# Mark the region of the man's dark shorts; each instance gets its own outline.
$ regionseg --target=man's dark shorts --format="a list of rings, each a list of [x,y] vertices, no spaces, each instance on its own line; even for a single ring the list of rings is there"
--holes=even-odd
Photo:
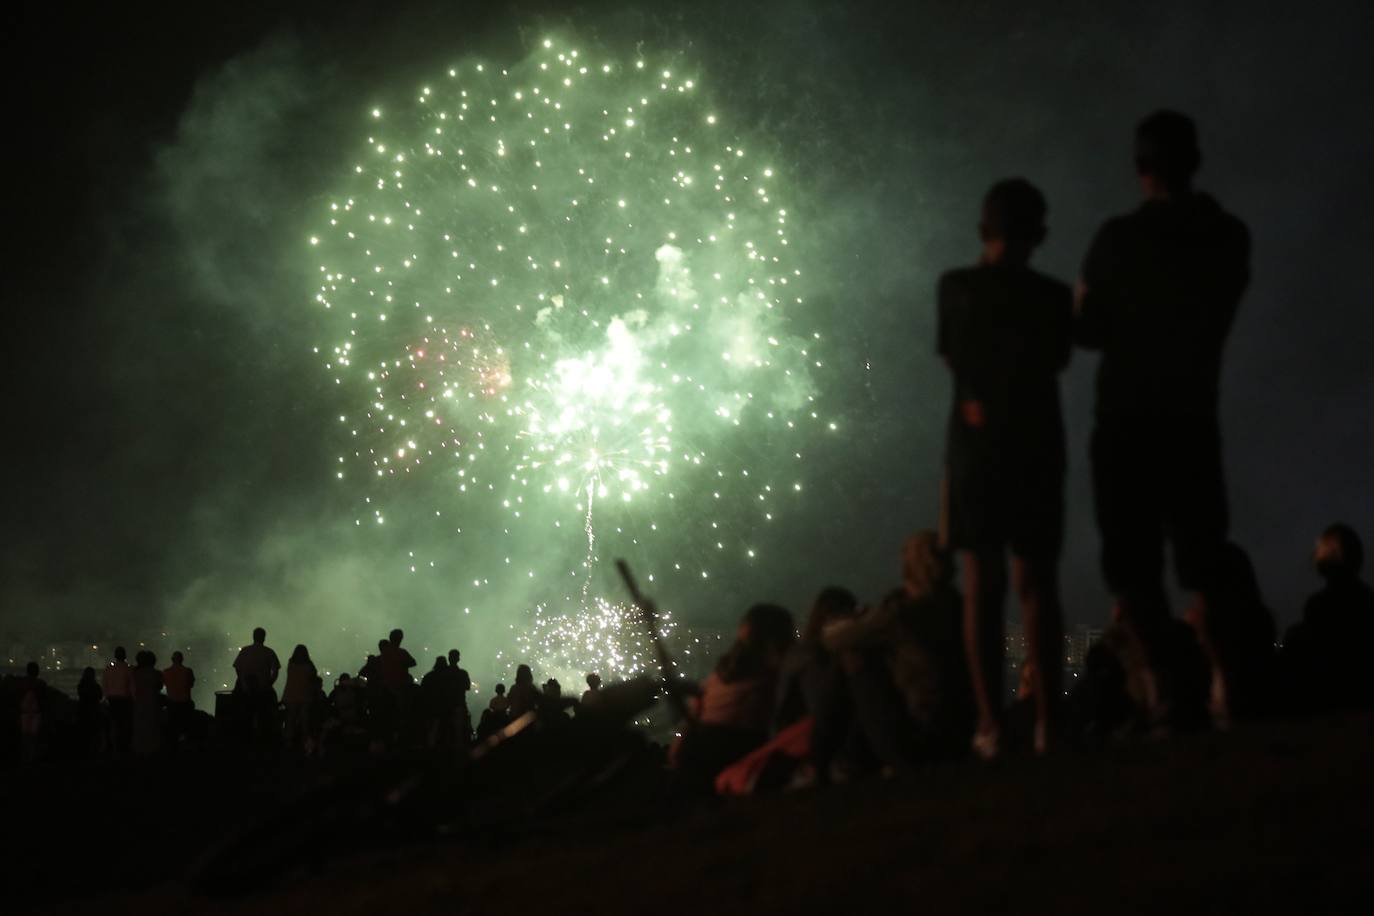
[[[1064,463],[1056,448],[1041,460],[1029,462],[1010,454],[978,454],[976,449],[956,449],[951,453],[948,465],[950,542],[953,549],[982,552],[1009,548],[1013,554],[1024,559],[1045,562],[1056,562],[1062,549],[1064,506]]]
[[[1226,542],[1229,519],[1224,484],[1219,429],[1212,420],[1101,420],[1094,432],[1092,446],[1093,479],[1097,519],[1102,539],[1102,566],[1108,584],[1115,594],[1157,590],[1163,581],[1165,540],[1171,542],[1179,585],[1191,591],[1205,590],[1213,586],[1222,548]]]

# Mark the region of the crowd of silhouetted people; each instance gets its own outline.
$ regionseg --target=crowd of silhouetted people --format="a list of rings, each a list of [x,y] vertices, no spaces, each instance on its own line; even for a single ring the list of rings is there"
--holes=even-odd
[[[151,650],[139,650],[132,665],[120,646],[102,672],[86,667],[73,699],[45,685],[37,663],[3,682],[8,762],[34,764],[55,759],[163,756],[190,751],[268,750],[304,756],[428,752],[465,760],[516,727],[546,730],[583,722],[623,724],[642,710],[645,697],[661,691],[682,720],[662,757],[670,780],[679,787],[741,794],[770,786],[820,783],[902,771],[933,762],[988,755],[979,744],[980,715],[970,672],[964,599],[955,585],[950,553],[933,530],[912,535],[901,547],[901,583],[866,607],[845,587],[822,588],[803,621],[776,604],[754,604],[741,618],[735,640],[701,682],[645,677],[640,685],[606,685],[592,672],[580,696],[566,696],[554,678],[537,685],[531,666],[519,664],[510,687],[498,682],[488,698],[470,697],[473,685],[457,648],[437,657],[423,674],[396,628],[352,674],[340,673],[328,689],[305,645],[296,645],[284,667],[260,627],[235,658],[236,684],[211,714],[192,703],[195,674],[178,651],[162,669]],[[1231,719],[1374,708],[1374,683],[1367,677],[1365,656],[1374,637],[1374,591],[1361,578],[1363,545],[1351,527],[1336,523],[1318,537],[1312,563],[1325,584],[1307,600],[1300,619],[1279,640],[1248,561],[1238,547],[1227,550],[1235,585],[1226,633],[1205,635],[1194,620],[1176,620],[1154,671],[1168,687],[1171,706],[1162,717],[1149,685],[1151,664],[1120,613],[1089,652],[1080,678],[1051,702],[1052,735],[1044,735],[1032,685],[1034,657],[1027,658],[1013,702],[997,711],[1000,752],[1044,753],[1052,742],[1084,748],[1138,735],[1226,726]],[[1218,714],[1214,657],[1230,665],[1233,702],[1225,718]]]
[[[996,182],[982,201],[979,262],[940,277],[937,347],[953,378],[939,531],[920,531],[903,543],[900,585],[868,604],[837,585],[821,590],[802,625],[785,607],[761,602],[745,611],[734,642],[700,683],[683,680],[660,640],[658,674],[606,686],[592,673],[581,696],[564,695],[556,679],[539,685],[527,664],[472,712],[472,683],[455,648],[422,673],[395,629],[358,668],[327,687],[306,646],[298,644],[283,667],[260,628],[236,657],[236,686],[212,717],[191,702],[195,675],[177,652],[165,668],[145,649],[130,663],[121,647],[102,673],[86,668],[74,702],[47,687],[36,664],[2,685],[8,760],[32,762],[64,755],[159,755],[201,746],[269,748],[303,756],[424,750],[470,763],[519,735],[622,730],[657,697],[679,723],[661,763],[680,789],[737,793],[903,771],[935,761],[1003,756],[1230,725],[1236,719],[1374,706],[1366,656],[1374,642],[1374,592],[1360,579],[1364,550],[1354,529],[1337,523],[1321,533],[1312,559],[1324,584],[1281,640],[1247,554],[1230,537],[1218,405],[1223,349],[1250,275],[1250,241],[1244,225],[1191,183],[1201,161],[1195,126],[1185,115],[1161,110],[1136,127],[1135,162],[1144,198],[1140,208],[1106,222],[1089,246],[1076,290],[1028,266],[1047,229],[1045,197],[1022,177]],[[1067,458],[1058,379],[1077,347],[1100,353],[1090,461],[1103,576],[1113,597],[1104,636],[1088,651],[1080,677],[1065,689],[1059,580]],[[1013,704],[1006,704],[1003,607],[1009,589],[1020,604],[1028,650]],[[1166,553],[1187,600],[1179,616],[1172,612],[1165,583]]]

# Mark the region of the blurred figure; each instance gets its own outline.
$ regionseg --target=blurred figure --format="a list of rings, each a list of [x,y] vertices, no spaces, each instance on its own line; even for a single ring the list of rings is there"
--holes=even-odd
[[[335,715],[343,726],[349,727],[360,726],[362,717],[362,701],[358,693],[358,682],[346,673],[341,673],[329,697]]]
[[[162,750],[162,695],[163,681],[161,672],[156,668],[156,656],[151,651],[143,650],[136,654],[136,664],[132,673],[134,682],[133,725],[133,736],[132,747],[135,754],[150,755]]]
[[[379,643],[380,663],[380,672],[384,685],[394,693],[400,694],[415,683],[409,671],[416,667],[417,663],[413,656],[406,650],[402,648],[403,630],[393,629],[384,643]]]
[[[420,689],[426,733],[426,745],[430,747],[449,748],[454,740],[452,686],[449,679],[450,671],[446,656],[437,656],[433,668],[421,678]]]
[[[82,756],[97,754],[104,748],[105,725],[101,703],[103,698],[103,691],[96,678],[96,673],[94,667],[85,667],[77,687],[77,720]]]
[[[383,670],[383,659],[391,653],[391,645],[389,639],[380,639],[377,654],[368,656],[358,675],[364,680],[367,715],[367,724],[374,749],[383,747],[394,739],[398,726],[398,706],[394,692],[387,688]]]
[[[383,639],[378,641],[378,652],[374,655],[368,655],[359,670],[358,676],[370,684],[374,682],[380,687],[382,677],[381,668],[381,657],[389,651],[390,644],[388,640]]]
[[[494,689],[494,694],[489,703],[480,716],[476,732],[476,739],[481,740],[494,734],[510,722],[509,709],[510,704],[506,692],[505,684],[497,683]]]
[[[540,717],[541,727],[568,725],[569,719],[567,711],[577,706],[578,701],[575,697],[563,696],[561,684],[556,678],[550,678],[542,686],[537,707]]]
[[[685,723],[669,754],[680,785],[687,790],[709,789],[720,770],[767,741],[774,708],[779,669],[796,636],[792,615],[787,609],[771,604],[756,604],[748,609],[738,627],[736,640],[699,688],[692,704],[690,721]]]
[[[278,655],[265,644],[266,632],[263,627],[254,628],[252,644],[242,647],[233,664],[237,677],[234,691],[246,726],[251,736],[259,743],[267,744],[274,743],[278,737],[277,696],[274,686],[281,668]]]
[[[888,593],[877,606],[854,617],[842,617],[823,628],[822,642],[827,650],[843,655],[857,723],[868,748],[886,770],[899,770],[921,761],[954,757],[967,752],[975,718],[962,631],[962,601],[951,581],[951,570],[934,531],[922,531],[905,540],[902,550],[902,586]]]
[[[25,763],[35,762],[45,757],[48,734],[51,730],[47,722],[49,702],[47,683],[40,677],[41,670],[37,662],[31,661],[26,664],[24,677],[17,680],[15,687],[18,698],[18,726],[20,737],[20,758]]]
[[[194,670],[184,665],[184,657],[182,651],[174,651],[171,656],[172,664],[161,673],[166,692],[168,729],[170,742],[174,748],[188,738],[192,727],[194,708],[192,692],[195,682]]]
[[[369,740],[364,720],[365,705],[360,681],[346,673],[341,673],[327,699],[327,711],[322,729],[320,745],[323,753],[331,753],[342,750],[362,750],[366,748]]]
[[[282,694],[282,704],[285,710],[285,745],[288,750],[301,751],[308,756],[314,752],[314,726],[312,714],[318,689],[318,672],[305,645],[298,643],[288,661],[286,681]]]
[[[998,181],[984,197],[979,232],[983,248],[978,266],[944,273],[939,284],[939,350],[954,376],[954,401],[949,421],[946,458],[949,490],[950,547],[959,551],[964,573],[964,643],[979,720],[972,747],[984,759],[998,756],[1003,707],[1004,635],[1003,614],[1009,552],[1012,584],[1020,603],[1032,666],[1031,680],[1036,706],[1035,750],[1044,753],[1061,686],[1062,623],[1056,571],[1063,538],[1065,447],[1058,378],[1070,359],[1073,303],[1070,287],[1028,267],[1032,251],[1046,239],[1046,204],[1042,193],[1023,178]]]
[[[1097,234],[1084,261],[1077,297],[1076,337],[1080,345],[1101,351],[1097,377],[1096,419],[1091,450],[1097,521],[1101,537],[1103,571],[1127,627],[1143,649],[1150,715],[1161,724],[1169,718],[1170,616],[1163,580],[1166,541],[1171,545],[1179,584],[1193,595],[1189,616],[1208,628],[1209,604],[1219,586],[1229,520],[1222,461],[1218,406],[1223,348],[1249,277],[1250,240],[1246,227],[1208,195],[1193,190],[1193,177],[1202,161],[1193,120],[1174,111],[1159,111],[1141,121],[1135,133],[1135,162],[1144,202],[1132,213],[1109,220]]]
[[[114,649],[114,659],[107,666],[102,676],[102,689],[109,709],[111,732],[111,744],[116,753],[127,753],[131,746],[133,730],[133,707],[134,685],[132,670],[127,662],[126,650],[122,645]]]
[[[599,694],[602,685],[602,681],[598,673],[587,673],[585,680],[587,687],[581,697],[580,704],[584,707],[595,707],[599,699]]]
[[[416,685],[410,671],[417,666],[417,661],[402,645],[404,634],[400,627],[392,630],[384,644],[379,644],[379,664],[382,692],[371,694],[377,700],[376,709],[380,714],[374,718],[374,734],[384,746],[394,746],[411,738],[416,733],[412,691]]]
[[[852,701],[840,657],[825,647],[821,636],[828,626],[853,616],[857,610],[857,598],[844,587],[830,586],[821,590],[814,600],[800,639],[788,652],[780,669],[774,724],[780,730],[807,716],[814,718],[810,756],[817,780],[828,782],[832,762],[848,739],[852,729]]]
[[[461,652],[454,647],[448,654],[449,683],[452,695],[451,702],[455,719],[453,727],[460,741],[464,746],[470,742],[472,733],[472,721],[467,702],[467,693],[473,689],[471,678],[468,672],[460,666]]]
[[[499,683],[495,685],[494,694],[488,705],[489,709],[502,715],[507,715],[509,711],[509,700],[506,694],[506,688],[504,684]]]
[[[1226,543],[1220,553],[1215,586],[1210,595],[1205,616],[1199,613],[1200,607],[1194,604],[1185,614],[1185,620],[1195,628],[1211,669],[1207,710],[1216,726],[1227,727],[1232,717],[1250,717],[1269,711],[1273,703],[1277,669],[1275,649],[1276,627],[1272,613],[1264,603],[1252,563],[1245,551],[1233,543]]]
[[[511,722],[510,712],[511,701],[506,694],[506,684],[497,684],[491,700],[486,706],[477,722],[477,741],[493,736]]]
[[[1364,658],[1374,636],[1374,591],[1360,576],[1364,559],[1362,541],[1352,527],[1338,522],[1328,527],[1318,538],[1311,558],[1315,569],[1325,585],[1306,600],[1301,621],[1290,627],[1284,638],[1283,657],[1288,688],[1299,708],[1316,710],[1374,706],[1374,688],[1369,687]]]
[[[534,711],[538,705],[540,693],[534,682],[532,671],[527,664],[518,665],[514,682],[508,693],[508,718],[513,721],[528,712]]]

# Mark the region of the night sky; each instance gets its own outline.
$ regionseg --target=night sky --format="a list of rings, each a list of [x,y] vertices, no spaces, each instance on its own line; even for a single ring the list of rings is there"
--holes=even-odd
[[[156,13],[109,5],[88,14],[28,3],[6,12],[8,78],[6,328],[8,402],[1,633],[8,641],[140,639],[160,631],[239,644],[260,620],[284,643],[309,642],[345,663],[395,623],[408,627],[418,645],[462,645],[477,674],[520,613],[461,616],[452,583],[481,574],[451,550],[446,571],[410,574],[405,557],[421,535],[398,517],[386,533],[354,526],[359,494],[333,478],[345,397],[310,349],[323,341],[303,232],[353,159],[371,106],[399,104],[427,79],[464,60],[518,61],[551,32],[628,56],[664,49],[694,60],[717,108],[772,145],[786,171],[809,282],[805,321],[827,332],[818,402],[840,428],[809,452],[805,495],[760,542],[760,559],[704,587],[671,593],[680,620],[721,625],[757,598],[776,598],[801,611],[816,588],[837,581],[872,599],[894,581],[901,536],[935,521],[949,382],[933,351],[935,278],[977,257],[977,202],[994,179],[1024,174],[1048,196],[1050,237],[1034,264],[1071,281],[1096,226],[1137,202],[1129,149],[1134,122],[1156,107],[1175,107],[1197,118],[1205,160],[1198,182],[1251,227],[1254,272],[1225,356],[1222,415],[1235,540],[1253,554],[1266,597],[1283,627],[1315,586],[1307,555],[1319,529],[1339,519],[1374,537],[1369,348],[1373,330],[1368,263],[1374,200],[1371,19],[1363,3],[973,3],[393,4],[174,5]],[[1099,624],[1106,616],[1086,468],[1094,357],[1078,352],[1062,384],[1070,444],[1069,527],[1062,571],[1069,622]]]

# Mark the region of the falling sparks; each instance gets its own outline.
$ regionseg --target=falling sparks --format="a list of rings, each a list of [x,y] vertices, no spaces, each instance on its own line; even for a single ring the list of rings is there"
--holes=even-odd
[[[791,223],[780,164],[755,153],[768,145],[706,99],[701,77],[683,60],[617,59],[547,40],[531,58],[510,67],[467,61],[401,101],[366,110],[358,155],[305,247],[319,282],[315,302],[330,340],[318,349],[334,382],[356,395],[356,408],[338,423],[346,448],[332,474],[358,488],[368,521],[414,532],[431,556],[406,559],[410,567],[455,569],[470,588],[453,598],[456,608],[502,614],[532,608],[532,620],[510,621],[524,649],[571,668],[625,676],[651,663],[643,631],[628,608],[599,596],[612,590],[602,557],[628,556],[654,588],[701,587],[722,563],[749,564],[775,514],[799,494],[806,445],[833,428],[815,409],[819,335],[795,326],[804,275],[789,256]]]

